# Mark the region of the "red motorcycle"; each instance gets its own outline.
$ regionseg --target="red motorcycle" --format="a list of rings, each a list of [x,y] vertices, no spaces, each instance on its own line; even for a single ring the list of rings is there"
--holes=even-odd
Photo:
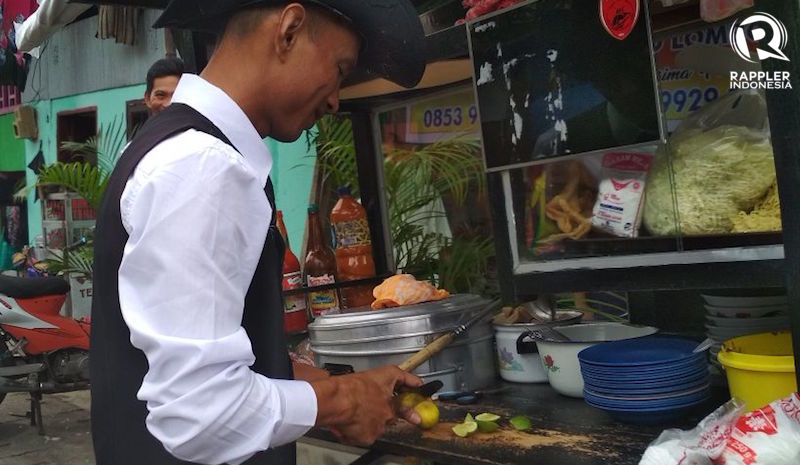
[[[89,361],[90,321],[86,318],[77,320],[59,315],[70,289],[68,282],[59,277],[22,278],[0,275],[0,403],[9,392],[28,392],[31,396],[31,425],[39,425],[39,433],[43,434],[40,402],[43,394],[66,392],[89,388]]]

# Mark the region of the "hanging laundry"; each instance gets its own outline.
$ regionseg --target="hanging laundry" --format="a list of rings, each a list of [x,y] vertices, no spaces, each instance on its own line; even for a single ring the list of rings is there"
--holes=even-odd
[[[97,37],[101,39],[115,38],[116,43],[120,43],[131,46],[135,45],[139,17],[142,9],[135,7],[111,6],[99,6],[98,21],[98,28]]]
[[[0,0],[0,85],[13,85],[19,88],[20,92],[24,91],[28,68],[28,60],[24,54],[17,52],[14,24],[21,23],[37,9],[38,5],[35,0]]]

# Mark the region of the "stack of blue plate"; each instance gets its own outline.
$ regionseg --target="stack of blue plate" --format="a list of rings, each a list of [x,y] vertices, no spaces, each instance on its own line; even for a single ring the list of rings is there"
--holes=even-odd
[[[584,397],[587,403],[605,411],[618,420],[627,422],[652,424],[670,421],[679,418],[694,408],[708,400],[711,394],[706,352],[692,353],[699,343],[687,339],[664,336],[652,336],[641,338],[598,344],[578,353],[584,384]]]

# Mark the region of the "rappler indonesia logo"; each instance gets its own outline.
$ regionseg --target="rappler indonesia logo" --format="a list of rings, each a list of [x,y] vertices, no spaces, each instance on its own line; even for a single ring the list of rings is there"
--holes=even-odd
[[[736,54],[744,60],[751,63],[757,63],[769,59],[776,59],[784,61],[790,61],[783,51],[786,47],[788,42],[788,33],[784,24],[772,15],[762,12],[757,12],[746,18],[737,20],[732,24],[729,35],[729,41]],[[731,71],[731,89],[791,89],[790,73],[782,71],[775,72],[753,71]],[[756,43],[755,47],[751,49],[751,43]]]

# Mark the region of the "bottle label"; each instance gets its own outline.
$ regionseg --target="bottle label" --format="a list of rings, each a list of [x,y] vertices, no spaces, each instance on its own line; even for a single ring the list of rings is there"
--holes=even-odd
[[[307,308],[306,298],[302,295],[293,295],[285,297],[284,302],[284,309],[285,313],[301,312],[306,312]],[[302,288],[302,274],[299,272],[290,273],[284,274],[283,279],[283,290],[292,290]]]
[[[293,290],[302,287],[302,276],[301,272],[297,271],[297,272],[288,273],[283,275],[283,290]]]
[[[347,248],[365,245],[371,245],[370,233],[368,224],[366,218],[362,218],[357,220],[346,222],[339,222],[333,224],[335,231],[337,246],[340,248]]]
[[[336,290],[332,290],[309,292],[309,299],[312,315],[315,317],[332,313],[338,313],[339,309],[339,305]],[[308,286],[311,287],[336,283],[332,275],[327,274],[319,277],[308,276]]]

